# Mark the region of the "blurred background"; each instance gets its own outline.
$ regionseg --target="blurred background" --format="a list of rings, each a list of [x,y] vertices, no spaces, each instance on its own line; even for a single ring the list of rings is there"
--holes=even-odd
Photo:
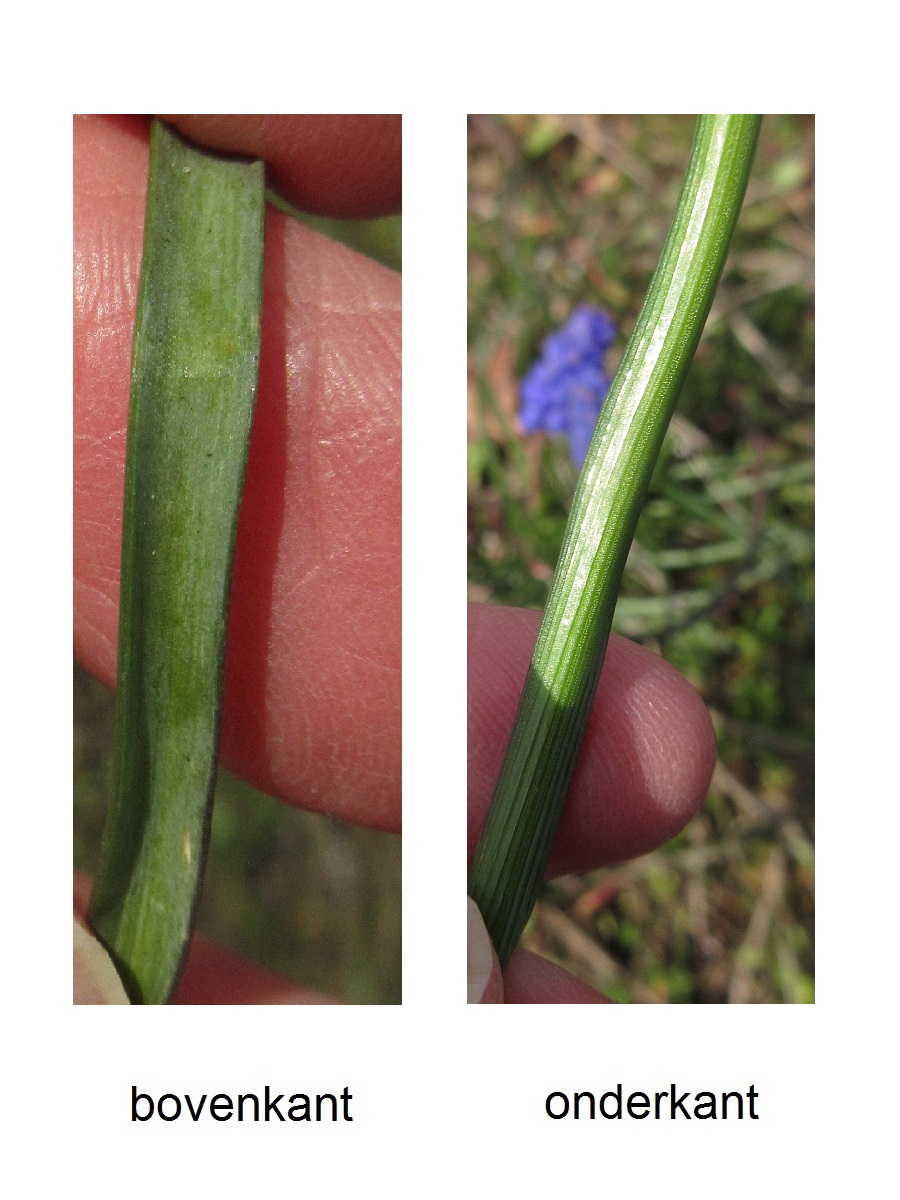
[[[661,456],[625,573],[614,629],[663,655],[686,675],[707,702],[717,731],[719,758],[706,804],[681,836],[639,860],[546,884],[522,941],[619,1001],[641,1003],[808,1003],[813,1001],[814,682],[813,678],[814,348],[814,121],[807,116],[766,116],[747,195],[721,285]],[[543,607],[577,476],[565,439],[523,434],[518,421],[519,383],[548,335],[582,302],[605,308],[620,329],[607,363],[616,368],[663,245],[689,155],[693,116],[519,116],[469,117],[468,306],[468,590],[471,601]]]
[[[361,829],[290,807],[252,789],[226,772],[220,772],[214,806],[208,864],[204,879],[197,930],[300,983],[351,1004],[395,1004],[401,1001],[401,861],[399,836]],[[112,753],[115,727],[114,695],[75,664],[74,685],[74,867],[93,875],[97,863],[106,802],[112,783]],[[290,210],[299,220],[399,271],[401,267],[402,226],[400,216],[372,221],[332,221],[307,217]]]

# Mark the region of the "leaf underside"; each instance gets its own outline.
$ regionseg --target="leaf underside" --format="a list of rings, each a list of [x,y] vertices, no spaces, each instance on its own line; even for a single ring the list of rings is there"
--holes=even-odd
[[[529,917],[545,871],[599,679],[624,566],[660,447],[713,300],[743,198],[759,130],[758,116],[702,116],[698,122],[690,161],[667,241],[631,338],[605,401],[575,493],[555,574],[504,762],[470,872],[469,893],[479,907],[502,964],[507,961]]]

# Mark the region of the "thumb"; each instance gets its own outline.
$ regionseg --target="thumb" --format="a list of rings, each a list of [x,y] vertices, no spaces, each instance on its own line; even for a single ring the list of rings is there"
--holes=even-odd
[[[467,897],[468,939],[468,970],[467,974],[468,992],[468,1003],[503,1003],[503,983],[500,965],[481,915],[474,901]]]
[[[76,918],[74,924],[73,965],[74,989],[74,1003],[87,1005],[108,1004],[128,1004],[129,1002],[120,979],[108,954],[102,946]]]

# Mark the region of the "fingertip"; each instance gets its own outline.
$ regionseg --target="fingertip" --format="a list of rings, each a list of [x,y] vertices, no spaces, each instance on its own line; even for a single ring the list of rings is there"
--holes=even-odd
[[[629,748],[639,787],[660,814],[669,814],[674,822],[684,823],[704,799],[716,758],[716,742],[709,711],[694,687],[677,669],[660,656],[622,637],[613,637],[591,721],[597,727],[605,711],[609,714],[609,735]]]
[[[503,981],[499,963],[481,914],[473,900],[467,896],[467,1003],[472,1004],[503,1003]]]
[[[556,964],[526,950],[518,949],[512,952],[504,973],[504,994],[506,1004],[599,1004],[612,1003],[609,999]]]
[[[342,114],[268,115],[246,114],[204,115],[172,114],[161,117],[187,137],[216,151],[257,156],[266,160],[268,178],[279,193],[305,211],[342,218],[376,218],[400,211],[402,195],[402,117],[398,114]]]
[[[624,638],[612,636],[609,643],[601,677],[549,865],[549,874],[590,869],[645,853],[671,838],[689,821],[704,800],[716,759],[715,738],[707,708],[690,683],[660,656]],[[539,613],[493,606],[472,605],[469,616],[469,853],[471,858],[500,768],[540,621]]]
[[[73,923],[73,1002],[77,1005],[126,1005],[130,1003],[120,978],[108,953],[76,916]]]
[[[716,760],[715,736],[708,710],[697,692],[678,670],[655,653],[622,637],[612,636],[571,789],[572,802],[566,805],[549,871],[576,870],[597,866],[597,848],[601,848],[601,862],[616,862],[648,852],[673,837],[688,823],[703,803]]]

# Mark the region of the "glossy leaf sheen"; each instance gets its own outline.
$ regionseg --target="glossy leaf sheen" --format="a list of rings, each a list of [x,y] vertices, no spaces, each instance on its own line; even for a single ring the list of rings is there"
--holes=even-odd
[[[90,902],[89,922],[115,961],[133,1003],[164,1003],[174,989],[187,948],[205,855],[215,777],[227,610],[236,526],[257,386],[263,265],[264,173],[262,164],[214,158],[190,146],[157,121],[152,128],[142,267],[133,348],[124,505],[117,692],[116,782],[103,837],[102,860]]]
[[[624,566],[658,453],[713,300],[746,187],[761,120],[756,115],[700,116],[689,164],[670,232],[635,328],[605,402],[579,480],[551,590],[503,766],[470,872],[469,893],[479,906],[503,965],[508,959],[528,919],[545,870],[601,670]]]

